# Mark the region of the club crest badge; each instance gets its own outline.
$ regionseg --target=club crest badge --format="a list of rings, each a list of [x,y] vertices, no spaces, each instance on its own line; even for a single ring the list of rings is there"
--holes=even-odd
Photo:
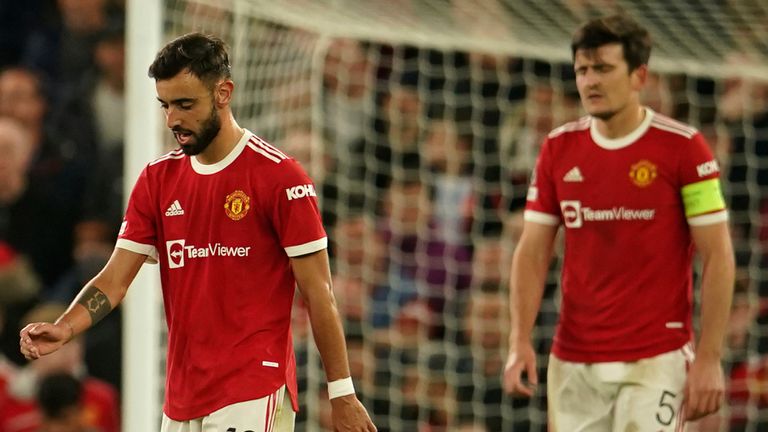
[[[231,219],[237,221],[245,217],[250,207],[250,197],[240,190],[237,190],[226,196],[224,207],[227,216]]]
[[[629,176],[633,183],[639,187],[647,187],[654,181],[657,176],[657,166],[647,160],[641,160],[631,166]]]

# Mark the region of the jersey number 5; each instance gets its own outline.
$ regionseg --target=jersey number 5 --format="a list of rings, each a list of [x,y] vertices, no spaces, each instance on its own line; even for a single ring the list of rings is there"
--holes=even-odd
[[[668,391],[663,391],[659,403],[659,409],[656,414],[656,420],[661,424],[665,426],[669,426],[672,422],[675,417],[675,408],[673,404],[665,399],[671,398],[673,399],[677,396],[673,393]]]

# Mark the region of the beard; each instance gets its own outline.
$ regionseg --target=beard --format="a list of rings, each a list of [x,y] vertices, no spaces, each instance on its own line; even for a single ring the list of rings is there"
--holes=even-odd
[[[599,111],[601,112],[590,113],[591,116],[604,121],[608,121],[609,120],[617,114],[617,111]]]
[[[181,148],[185,155],[190,156],[197,155],[203,152],[217,136],[221,128],[221,123],[216,108],[212,107],[210,116],[202,123],[200,131],[197,133],[179,128],[172,128],[173,132],[187,133],[191,135],[192,144],[186,146],[182,145]]]

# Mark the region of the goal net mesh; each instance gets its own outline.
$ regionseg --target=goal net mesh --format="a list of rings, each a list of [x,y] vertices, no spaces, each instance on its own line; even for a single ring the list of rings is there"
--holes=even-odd
[[[346,331],[353,377],[360,396],[381,431],[546,431],[545,384],[540,385],[531,401],[504,396],[501,385],[509,323],[507,289],[510,256],[520,232],[526,187],[542,138],[553,128],[582,115],[570,62],[569,36],[582,20],[622,10],[650,29],[655,45],[644,102],[657,111],[698,127],[707,138],[722,167],[738,262],[734,312],[729,326],[725,366],[729,381],[724,410],[701,425],[701,430],[765,430],[768,419],[768,372],[766,361],[768,320],[764,298],[768,285],[768,81],[768,4],[760,0],[566,0],[542,2],[531,0],[165,0],[165,40],[193,30],[214,33],[230,44],[236,92],[234,111],[239,123],[300,160],[315,181],[329,239],[335,292]],[[301,301],[297,301],[293,328],[299,364],[301,410],[296,430],[329,429],[330,413],[322,370]],[[558,308],[557,262],[553,264],[535,334],[542,380]]]

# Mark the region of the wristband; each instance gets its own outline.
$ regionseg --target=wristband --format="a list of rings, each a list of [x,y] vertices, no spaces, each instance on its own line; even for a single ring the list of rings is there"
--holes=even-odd
[[[327,384],[328,388],[329,399],[332,399],[356,393],[355,392],[351,376],[343,379],[336,380]]]

